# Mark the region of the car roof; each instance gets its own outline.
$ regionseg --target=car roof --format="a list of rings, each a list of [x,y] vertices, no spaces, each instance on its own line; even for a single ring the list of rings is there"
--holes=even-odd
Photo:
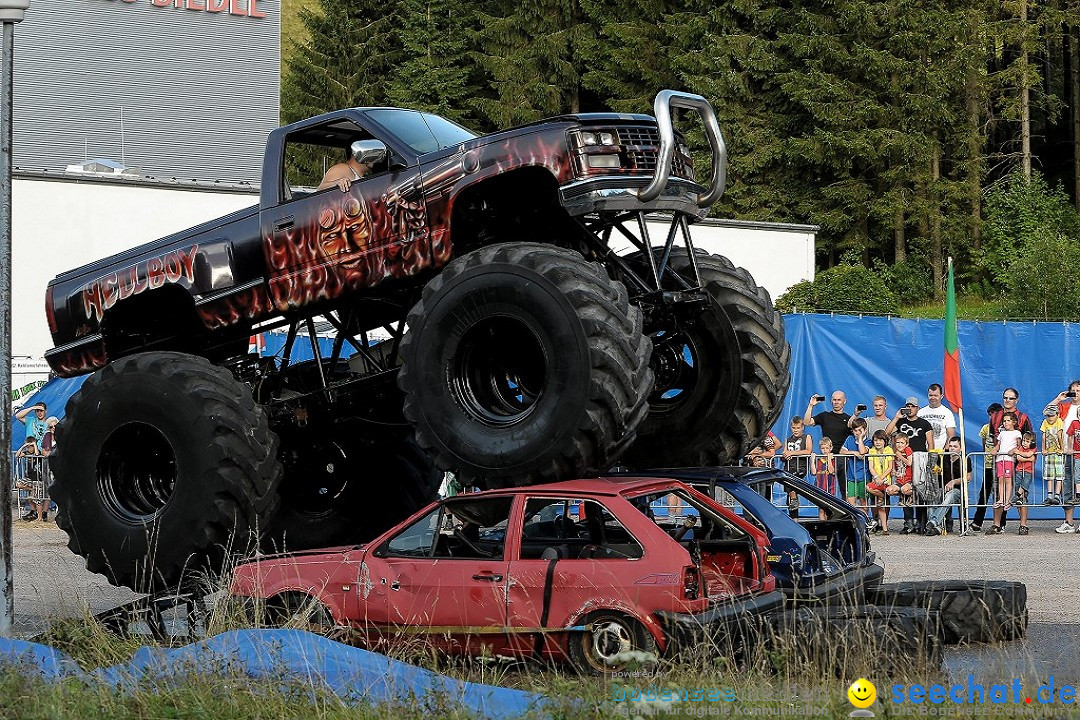
[[[687,482],[715,481],[726,482],[742,482],[746,483],[773,478],[789,478],[782,469],[767,467],[762,468],[746,466],[708,466],[706,467],[660,468],[622,473],[614,473],[608,477],[614,478],[630,476],[640,479],[649,478],[657,478],[672,479]]]
[[[514,494],[537,494],[617,496],[632,492],[644,491],[653,488],[666,488],[682,482],[676,478],[648,474],[640,476],[630,475],[623,475],[576,479],[514,488],[508,488],[485,491],[481,493],[455,496],[456,498]]]

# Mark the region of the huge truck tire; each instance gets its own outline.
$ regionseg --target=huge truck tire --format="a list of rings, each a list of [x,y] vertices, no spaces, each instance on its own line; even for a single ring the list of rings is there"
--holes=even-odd
[[[928,609],[937,613],[943,640],[948,644],[1001,642],[1020,638],[1025,635],[1028,619],[1026,585],[1019,582],[999,580],[945,580],[941,581],[911,581],[885,584],[867,591],[867,601],[883,607],[904,607]]]
[[[299,435],[295,438],[283,437],[282,464],[286,472],[280,488],[281,501],[280,508],[263,540],[264,546],[275,551],[288,551],[365,542],[391,527],[438,498],[438,489],[444,477],[430,457],[411,437],[364,440],[346,432],[337,432],[322,438]]]
[[[658,327],[649,327],[654,346],[652,364],[657,380],[649,400],[650,411],[624,461],[632,467],[669,467],[735,464],[766,435],[779,416],[790,381],[790,349],[786,340],[782,316],[776,311],[767,291],[757,285],[746,270],[735,267],[727,258],[698,250],[694,252],[702,284],[711,302],[694,316],[674,315]],[[693,269],[685,253],[671,256],[671,268],[684,279],[693,278]],[[664,288],[677,290],[683,287],[665,278]],[[645,267],[639,258],[635,260],[640,269]]]
[[[773,617],[773,633],[768,644],[774,658],[782,658],[792,666],[783,669],[793,671],[800,669],[816,672],[829,668],[838,677],[853,677],[865,674],[865,667],[873,667],[884,675],[916,673],[920,670],[938,670],[944,659],[943,643],[937,629],[936,613],[918,608],[902,607],[891,608],[873,605],[805,607],[776,613]]]
[[[545,244],[515,243],[485,247],[454,260],[425,287],[421,301],[411,309],[401,349],[402,364],[398,381],[405,396],[404,413],[414,426],[418,443],[433,454],[438,467],[455,471],[463,484],[497,487],[540,483],[607,469],[631,440],[646,411],[653,378],[649,365],[650,343],[642,333],[642,313],[629,304],[625,286],[609,278],[602,267],[585,261],[579,253]]]
[[[125,357],[96,372],[68,402],[65,419],[60,423],[58,450],[51,461],[55,481],[51,493],[58,506],[57,524],[69,535],[69,549],[86,558],[88,570],[104,575],[113,583],[144,593],[200,583],[206,573],[220,573],[228,551],[243,552],[276,510],[281,468],[277,461],[277,436],[269,430],[265,411],[254,402],[249,389],[228,372],[199,357],[173,352],[150,352]]]

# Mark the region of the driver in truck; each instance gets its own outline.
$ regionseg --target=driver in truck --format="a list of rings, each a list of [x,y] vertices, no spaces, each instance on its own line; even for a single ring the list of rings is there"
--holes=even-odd
[[[333,165],[326,171],[322,180],[316,190],[320,191],[336,185],[343,192],[348,192],[352,183],[361,179],[371,171],[370,166],[357,161],[351,155],[346,161]]]

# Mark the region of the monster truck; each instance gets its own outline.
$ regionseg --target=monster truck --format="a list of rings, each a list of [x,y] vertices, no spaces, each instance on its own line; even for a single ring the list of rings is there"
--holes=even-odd
[[[368,539],[432,499],[445,469],[469,485],[497,487],[537,483],[602,471],[619,458],[625,466],[693,465],[734,460],[765,433],[779,413],[787,387],[789,352],[780,315],[746,271],[694,247],[688,225],[703,217],[725,188],[726,150],[713,110],[701,96],[663,90],[654,102],[655,115],[570,114],[482,137],[430,113],[390,108],[352,108],[277,128],[267,139],[260,204],[60,275],[48,286],[45,310],[55,346],[46,358],[61,377],[94,372],[69,403],[54,467],[58,522],[91,569],[122,585],[144,590],[176,586],[189,571],[208,569],[253,538],[278,548],[298,549]],[[672,107],[697,112],[712,150],[709,185],[696,183],[689,147],[672,124]],[[351,157],[372,170],[348,188],[316,190],[326,166]],[[288,329],[280,359],[249,353],[251,334]],[[656,211],[671,216],[666,238],[654,243],[644,219]],[[634,252],[620,256],[608,245],[613,233],[633,243]],[[297,343],[310,344],[313,360],[291,361]],[[335,337],[329,353],[316,341],[329,333]]]

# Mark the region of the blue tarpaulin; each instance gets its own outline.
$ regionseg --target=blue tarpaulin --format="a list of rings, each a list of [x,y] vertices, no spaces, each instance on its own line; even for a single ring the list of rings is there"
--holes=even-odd
[[[839,315],[785,315],[786,334],[792,350],[792,380],[786,404],[773,432],[783,440],[789,433],[789,421],[795,415],[802,416],[811,395],[820,394],[830,397],[834,390],[843,390],[848,397],[847,413],[860,402],[872,409],[872,398],[879,393],[888,399],[890,417],[901,408],[906,397],[914,395],[925,405],[929,383],[943,383],[944,321]],[[961,321],[958,325],[961,378],[968,452],[982,451],[977,432],[987,420],[985,410],[994,401],[1000,403],[1004,387],[1015,387],[1019,392],[1018,408],[1029,415],[1037,432],[1042,420],[1042,408],[1080,374],[1080,323],[980,322]],[[828,400],[815,408],[815,412],[832,410]],[[816,441],[821,436],[817,428],[809,428]]]
[[[260,354],[264,356],[272,356],[282,358],[287,337],[286,333],[268,332],[261,335],[263,344]],[[290,356],[290,362],[294,363],[314,359],[310,339],[305,335],[298,335],[294,343]],[[333,338],[319,337],[318,342],[320,355],[325,359],[331,357],[333,346]],[[344,343],[340,355],[343,359],[349,357],[354,353],[353,349],[348,343]]]
[[[65,415],[65,408],[68,398],[80,388],[89,375],[84,375],[71,378],[54,378],[50,380],[24,402],[22,407],[27,407],[44,401],[48,405],[47,416],[54,416],[61,420]],[[17,451],[25,439],[25,425],[12,416],[12,450]]]
[[[925,402],[927,385],[943,381],[944,321],[841,315],[802,314],[785,316],[787,338],[792,348],[792,381],[785,407],[774,431],[782,439],[787,436],[789,419],[796,414],[801,416],[811,395],[819,393],[829,396],[836,388],[846,391],[850,413],[858,402],[871,406],[873,396],[880,393],[888,399],[890,415],[899,409],[907,395],[915,395]],[[1019,408],[1030,415],[1038,430],[1042,407],[1080,373],[1080,324],[1045,322],[959,322],[961,370],[968,438],[974,438],[985,420],[985,408],[992,402],[1000,402],[1002,389],[1011,385],[1020,391]],[[49,414],[62,418],[67,398],[80,387],[86,376],[52,380],[26,401],[30,404],[44,400],[49,406]],[[262,355],[281,355],[286,338],[284,333],[263,333]],[[295,343],[291,358],[295,363],[313,358],[309,341],[301,336]],[[25,435],[22,423],[13,423],[13,449],[17,449]],[[332,352],[332,340],[320,337],[320,352],[327,358]],[[352,349],[346,344],[341,356],[348,357]],[[828,401],[816,409],[831,409]],[[981,449],[969,443],[969,450]]]
[[[140,648],[128,663],[85,672],[68,656],[47,646],[25,641],[0,638],[0,662],[30,664],[47,680],[79,678],[86,682],[100,682],[123,691],[168,686],[170,680],[197,675],[218,677],[239,676],[272,681],[284,689],[309,688],[316,693],[329,693],[349,704],[385,705],[427,703],[433,708],[452,708],[456,706],[474,716],[494,720],[517,718],[531,712],[537,717],[547,717],[551,702],[541,694],[463,681],[300,630],[236,630],[179,648]]]

